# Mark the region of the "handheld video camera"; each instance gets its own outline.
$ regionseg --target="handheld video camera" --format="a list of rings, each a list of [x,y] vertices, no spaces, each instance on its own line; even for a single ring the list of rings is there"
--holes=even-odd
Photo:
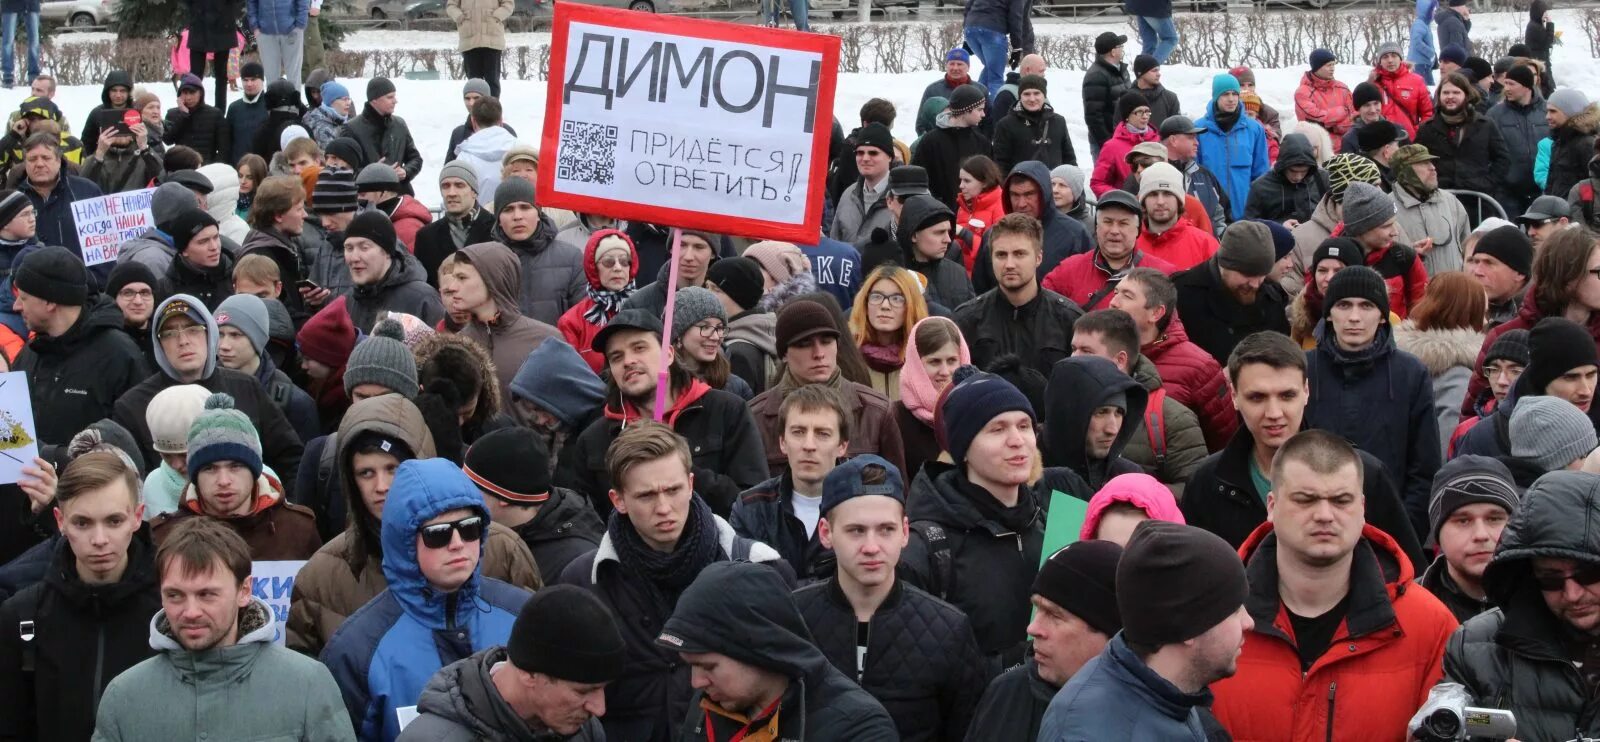
[[[1431,691],[1428,701],[1413,717],[1409,725],[1410,739],[1425,742],[1447,742],[1470,739],[1483,740],[1506,740],[1516,735],[1516,722],[1513,714],[1508,710],[1472,707],[1467,705],[1472,699],[1463,686],[1453,683],[1442,683]]]

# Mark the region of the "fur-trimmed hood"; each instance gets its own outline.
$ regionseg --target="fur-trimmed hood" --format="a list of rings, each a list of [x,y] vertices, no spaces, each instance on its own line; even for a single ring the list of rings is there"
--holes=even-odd
[[[1568,128],[1581,135],[1593,135],[1600,131],[1600,101],[1591,102],[1579,113],[1570,117],[1563,128]]]
[[[1479,350],[1483,347],[1484,333],[1465,328],[1423,331],[1417,328],[1412,320],[1407,319],[1395,329],[1395,340],[1398,348],[1417,357],[1428,370],[1431,376],[1438,376],[1455,367],[1474,368]]]
[[[460,370],[471,366],[476,373],[478,384],[478,403],[472,416],[462,428],[480,428],[491,420],[502,408],[502,400],[496,367],[488,351],[480,344],[458,334],[434,333],[423,338],[413,349],[419,372],[419,377],[452,379],[458,377]],[[429,391],[429,384],[424,383],[424,391]]]

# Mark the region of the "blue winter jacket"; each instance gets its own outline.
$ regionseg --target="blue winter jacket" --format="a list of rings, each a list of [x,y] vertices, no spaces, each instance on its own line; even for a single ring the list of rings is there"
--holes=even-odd
[[[1152,740],[1201,742],[1207,739],[1199,709],[1210,705],[1212,695],[1207,689],[1195,694],[1186,694],[1152,670],[1129,649],[1120,631],[1111,640],[1103,651],[1084,665],[1051,700],[1043,716],[1038,742],[1076,742],[1080,740]]]
[[[341,624],[320,656],[339,686],[360,740],[394,742],[400,732],[396,711],[416,705],[428,680],[444,666],[492,646],[506,644],[516,615],[531,593],[482,575],[481,568],[456,592],[443,596],[428,585],[417,562],[417,531],[424,522],[447,511],[469,508],[488,520],[481,493],[457,466],[445,459],[409,460],[400,465],[384,506],[381,535],[384,574],[388,587]],[[481,560],[485,540],[477,541]]]
[[[853,245],[823,236],[816,245],[798,245],[810,263],[813,274],[816,278],[817,288],[834,296],[844,306],[852,306],[861,280],[861,254]]]
[[[1251,183],[1271,170],[1265,131],[1258,121],[1244,114],[1241,106],[1239,120],[1225,133],[1214,119],[1214,101],[1207,105],[1205,116],[1196,122],[1196,126],[1206,128],[1198,137],[1198,162],[1217,176],[1229,201],[1229,217],[1232,222],[1243,218]]]
[[[298,29],[305,29],[308,23],[310,0],[247,0],[247,17],[249,26],[262,34],[273,35],[287,35]]]
[[[1438,0],[1416,0],[1416,16],[1411,24],[1407,60],[1415,70],[1433,70],[1437,64],[1438,52],[1432,27],[1432,18],[1438,6]]]

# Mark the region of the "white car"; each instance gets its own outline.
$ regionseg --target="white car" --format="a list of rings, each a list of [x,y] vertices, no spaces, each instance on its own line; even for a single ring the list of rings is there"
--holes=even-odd
[[[113,18],[117,0],[43,0],[41,4],[41,21],[62,23],[75,27],[107,26]]]

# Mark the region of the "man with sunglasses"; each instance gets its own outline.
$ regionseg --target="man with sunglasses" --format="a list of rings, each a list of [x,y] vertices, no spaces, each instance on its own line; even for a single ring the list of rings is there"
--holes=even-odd
[[[1445,646],[1444,681],[1463,685],[1475,704],[1507,709],[1516,716],[1518,739],[1563,740],[1600,734],[1600,708],[1590,701],[1600,680],[1600,550],[1600,475],[1565,471],[1547,474],[1531,487],[1503,532],[1498,547],[1483,576],[1483,586],[1494,609],[1466,621]]]
[[[417,715],[417,703],[430,678],[444,666],[508,641],[514,621],[531,593],[481,574],[480,566],[489,519],[482,495],[467,475],[446,459],[405,460],[398,468],[384,505],[381,532],[383,570],[388,587],[347,620],[333,636],[320,657],[334,675],[360,740],[394,742],[403,726]]]
[[[1562,198],[1555,196],[1541,196],[1536,198],[1524,213],[1516,217],[1516,222],[1526,231],[1532,242],[1536,254],[1549,236],[1569,226],[1571,213],[1569,204]]]

